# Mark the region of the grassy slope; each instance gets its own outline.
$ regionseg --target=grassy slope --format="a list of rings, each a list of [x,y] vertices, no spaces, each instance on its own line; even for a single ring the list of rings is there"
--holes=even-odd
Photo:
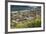
[[[30,20],[26,20],[16,23],[12,23],[14,24],[10,26],[13,26],[10,28],[27,28],[36,27],[40,27],[41,25],[41,18],[38,16],[35,17],[37,18]]]

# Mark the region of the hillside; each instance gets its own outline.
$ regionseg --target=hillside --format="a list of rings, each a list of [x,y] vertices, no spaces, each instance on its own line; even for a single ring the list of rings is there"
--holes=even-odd
[[[41,27],[41,7],[39,6],[30,6],[32,7],[28,6],[13,6],[15,5],[11,6],[11,28],[26,28],[37,27]]]

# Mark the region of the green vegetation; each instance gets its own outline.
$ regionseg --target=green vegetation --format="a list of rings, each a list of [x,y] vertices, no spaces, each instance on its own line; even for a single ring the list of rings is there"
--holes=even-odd
[[[40,16],[36,16],[36,18],[31,20],[25,20],[17,23],[13,22],[11,24],[11,28],[28,28],[37,27],[41,27],[41,20]]]

